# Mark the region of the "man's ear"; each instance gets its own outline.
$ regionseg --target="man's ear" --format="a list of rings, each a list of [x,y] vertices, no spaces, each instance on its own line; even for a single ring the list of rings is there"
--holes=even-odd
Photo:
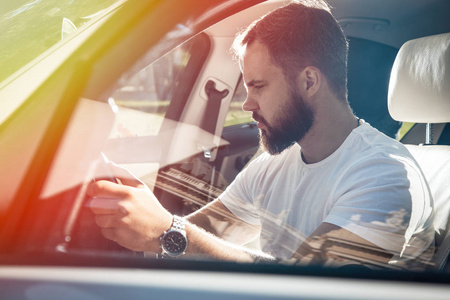
[[[301,90],[304,96],[311,97],[315,95],[320,88],[322,83],[322,74],[318,68],[311,66],[307,66],[302,70],[297,78],[297,83]]]

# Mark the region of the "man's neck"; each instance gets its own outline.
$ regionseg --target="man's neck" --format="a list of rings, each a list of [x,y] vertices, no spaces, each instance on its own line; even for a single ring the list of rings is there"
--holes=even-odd
[[[359,125],[359,121],[353,114],[349,107],[345,105],[339,104],[332,108],[316,112],[316,119],[314,124],[310,130],[299,143],[301,147],[302,157],[305,163],[309,164],[318,162],[326,158],[336,151],[344,142],[353,130]]]

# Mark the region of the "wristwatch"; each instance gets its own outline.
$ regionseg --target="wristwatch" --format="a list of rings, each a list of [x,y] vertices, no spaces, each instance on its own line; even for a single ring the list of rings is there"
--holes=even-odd
[[[161,249],[162,249],[160,257],[163,258],[167,257],[172,258],[176,258],[184,254],[188,244],[185,228],[185,220],[179,216],[173,215],[173,223],[171,227],[160,237],[161,243]]]

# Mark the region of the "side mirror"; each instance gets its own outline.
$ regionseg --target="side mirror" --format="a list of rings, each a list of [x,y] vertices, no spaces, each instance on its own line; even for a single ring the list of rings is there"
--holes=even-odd
[[[76,31],[77,31],[77,27],[74,25],[72,21],[66,18],[63,18],[62,24],[61,37],[62,40],[68,36]]]

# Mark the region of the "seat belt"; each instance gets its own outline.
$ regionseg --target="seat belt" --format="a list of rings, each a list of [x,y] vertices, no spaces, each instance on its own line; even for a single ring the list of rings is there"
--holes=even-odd
[[[211,140],[205,142],[208,144],[202,145],[205,159],[212,159],[212,152],[216,147],[214,144],[214,136],[216,131],[218,116],[220,111],[221,101],[223,99],[229,94],[229,90],[227,89],[220,91],[216,89],[216,84],[213,80],[208,80],[205,86],[205,91],[208,98],[207,100],[207,104],[200,127],[207,132],[211,133]]]

